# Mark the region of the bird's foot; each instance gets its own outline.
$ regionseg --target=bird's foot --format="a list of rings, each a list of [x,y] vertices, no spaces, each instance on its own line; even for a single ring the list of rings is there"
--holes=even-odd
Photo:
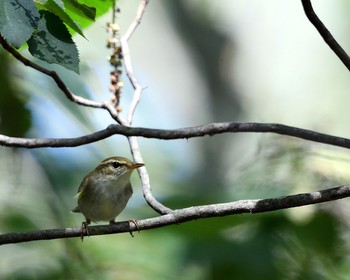
[[[140,227],[137,220],[133,219],[128,221],[130,222],[128,223],[133,223],[137,229],[138,233],[140,233]],[[134,237],[133,233],[132,232],[131,230],[130,232],[129,232],[132,237]]]
[[[128,221],[130,222],[128,223],[133,223],[137,229],[138,232],[140,232],[140,227],[137,220],[133,219]],[[109,223],[112,225],[117,223],[113,220],[110,220]],[[134,237],[134,236],[131,230],[129,232],[132,237]]]
[[[84,222],[86,221],[82,222],[81,231],[81,239],[83,242],[84,236],[89,236],[88,226],[89,222]]]

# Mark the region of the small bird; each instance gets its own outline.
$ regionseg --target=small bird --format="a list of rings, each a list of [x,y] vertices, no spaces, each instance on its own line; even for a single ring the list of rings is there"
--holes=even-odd
[[[111,224],[115,224],[115,218],[122,212],[133,192],[130,180],[130,177],[134,169],[144,166],[144,163],[136,163],[124,157],[111,157],[104,160],[91,172],[85,177],[79,187],[77,197],[77,206],[71,212],[82,213],[87,221],[82,223],[82,239],[85,234],[88,235],[87,224],[88,226],[91,222],[107,221]]]

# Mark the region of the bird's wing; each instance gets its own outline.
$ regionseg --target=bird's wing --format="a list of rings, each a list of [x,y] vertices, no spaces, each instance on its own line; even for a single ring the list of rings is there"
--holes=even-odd
[[[80,206],[77,206],[71,210],[71,212],[80,213],[81,211],[79,207]]]
[[[88,176],[86,176],[81,183],[78,189],[77,195],[75,196],[79,197],[80,194],[83,190],[88,184],[88,180],[89,182]],[[76,206],[76,207],[71,210],[71,211],[76,213],[80,213],[81,211],[79,207],[80,206]]]
[[[88,185],[89,180],[89,176],[85,176],[78,189],[78,192],[77,197],[81,191]]]

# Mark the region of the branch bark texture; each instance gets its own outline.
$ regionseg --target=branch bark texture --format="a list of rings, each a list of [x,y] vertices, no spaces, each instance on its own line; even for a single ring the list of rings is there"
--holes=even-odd
[[[215,123],[199,126],[168,130],[164,129],[156,129],[137,127],[131,127],[112,124],[105,129],[84,136],[73,138],[21,138],[11,137],[4,135],[0,135],[0,145],[10,147],[34,148],[57,147],[74,147],[88,144],[102,140],[113,135],[122,135],[128,137],[135,136],[165,140],[188,139],[197,137],[210,136],[227,133],[272,133],[289,136],[314,142],[346,148],[350,148],[350,139],[331,135],[296,127],[273,123],[261,123],[249,122],[245,123],[239,122],[224,122],[222,123]]]
[[[320,203],[345,198],[350,196],[350,185],[343,185],[332,188],[309,193],[305,193],[285,196],[277,198],[246,200],[241,200],[233,202],[207,205],[190,207],[172,211],[168,214],[157,217],[137,221],[137,227],[133,221],[127,222],[120,222],[114,225],[89,226],[89,236],[111,234],[140,231],[178,224],[190,221],[207,218],[248,213],[252,214],[261,213],[290,208]],[[33,241],[64,238],[81,237],[81,227],[74,228],[56,229],[51,229],[17,233],[8,233],[0,235],[0,245]]]

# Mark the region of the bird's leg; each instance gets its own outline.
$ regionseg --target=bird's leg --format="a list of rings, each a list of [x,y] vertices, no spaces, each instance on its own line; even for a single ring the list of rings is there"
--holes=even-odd
[[[133,219],[134,220],[129,220],[129,223],[133,223],[137,229],[138,231],[139,232],[140,232],[140,228],[138,223],[137,220]],[[110,220],[109,222],[112,226],[112,224],[116,224],[115,220]],[[133,233],[131,232],[133,231],[129,231],[130,235],[133,237],[134,237]]]
[[[89,236],[88,226],[91,222],[91,221],[87,219],[87,220],[82,222],[81,231],[81,240],[83,241],[85,235],[88,236]]]

